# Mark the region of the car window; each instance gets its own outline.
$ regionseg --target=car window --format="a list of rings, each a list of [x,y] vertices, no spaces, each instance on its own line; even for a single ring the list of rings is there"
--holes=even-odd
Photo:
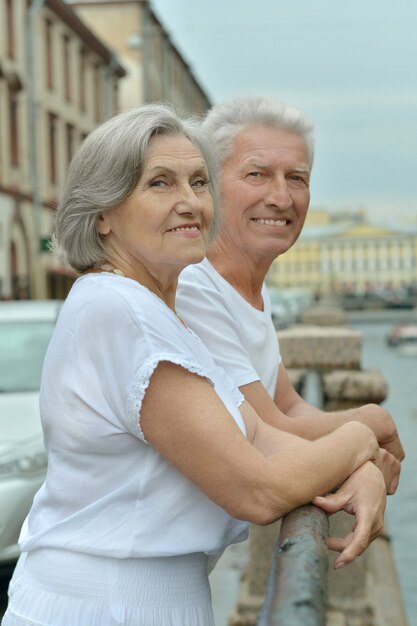
[[[33,391],[39,390],[41,373],[43,361],[54,327],[53,322],[1,322],[0,327],[0,392],[10,392]]]

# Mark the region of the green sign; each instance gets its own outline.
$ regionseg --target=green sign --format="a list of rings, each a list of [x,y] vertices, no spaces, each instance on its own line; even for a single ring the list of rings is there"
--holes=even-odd
[[[49,252],[50,250],[50,239],[49,237],[47,238],[41,238],[40,241],[40,251],[43,252]]]

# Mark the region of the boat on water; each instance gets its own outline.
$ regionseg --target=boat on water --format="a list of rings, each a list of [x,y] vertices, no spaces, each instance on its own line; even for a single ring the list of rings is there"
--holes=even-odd
[[[392,327],[388,333],[386,339],[388,345],[392,347],[413,346],[417,346],[417,324],[413,323],[407,324],[397,324]]]

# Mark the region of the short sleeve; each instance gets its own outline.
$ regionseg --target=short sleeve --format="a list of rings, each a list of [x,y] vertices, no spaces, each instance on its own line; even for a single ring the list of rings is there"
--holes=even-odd
[[[193,268],[189,268],[181,274],[177,292],[176,306],[178,311],[211,352],[217,364],[223,368],[233,379],[238,387],[260,380],[260,376],[253,365],[251,359],[242,342],[241,337],[240,320],[234,316],[230,309],[230,304],[222,293],[204,281],[204,275],[200,272],[196,281],[193,275]]]
[[[141,428],[140,419],[141,408],[144,397],[152,376],[159,363],[164,362],[169,362],[182,367],[191,373],[196,374],[204,378],[214,387],[214,384],[209,375],[201,366],[191,359],[187,358],[185,355],[156,352],[142,364],[134,375],[128,396],[127,403],[127,414],[130,431],[147,444],[147,441]],[[243,397],[237,389],[237,393]]]
[[[96,297],[80,316],[77,348],[84,372],[79,376],[89,381],[83,385],[100,390],[99,396],[88,400],[97,406],[97,411],[122,431],[126,431],[145,442],[145,438],[140,426],[140,409],[152,375],[160,362],[168,361],[204,378],[214,387],[215,364],[210,369],[210,361],[203,362],[197,346],[194,350],[189,334],[169,308],[153,294],[142,288],[133,288],[133,294],[112,283],[98,293]]]

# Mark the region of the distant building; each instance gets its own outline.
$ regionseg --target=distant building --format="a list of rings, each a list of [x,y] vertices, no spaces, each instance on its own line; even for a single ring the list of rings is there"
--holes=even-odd
[[[268,278],[270,284],[280,288],[295,287],[309,287],[319,294],[338,293],[356,293],[381,289],[397,289],[417,285],[417,225],[396,225],[383,227],[368,223],[364,214],[359,221],[356,214],[350,221],[340,222],[329,217],[327,224],[321,213],[317,221],[312,210],[312,216],[306,224],[298,241],[287,253],[279,257],[271,267]]]
[[[92,33],[63,0],[0,0],[0,299],[59,297],[65,295],[68,285],[74,278],[67,269],[59,267],[46,252],[53,221],[53,208],[65,172],[72,155],[86,135],[100,122],[114,114],[118,108],[117,94],[118,82],[126,73],[111,50]]]
[[[179,112],[187,114],[203,115],[210,106],[209,98],[197,80],[188,64],[171,40],[167,32],[155,14],[148,0],[68,0],[82,20],[101,38],[116,51],[122,63],[128,69],[128,76],[121,85],[120,104],[123,110],[148,102],[165,100],[171,102]]]

